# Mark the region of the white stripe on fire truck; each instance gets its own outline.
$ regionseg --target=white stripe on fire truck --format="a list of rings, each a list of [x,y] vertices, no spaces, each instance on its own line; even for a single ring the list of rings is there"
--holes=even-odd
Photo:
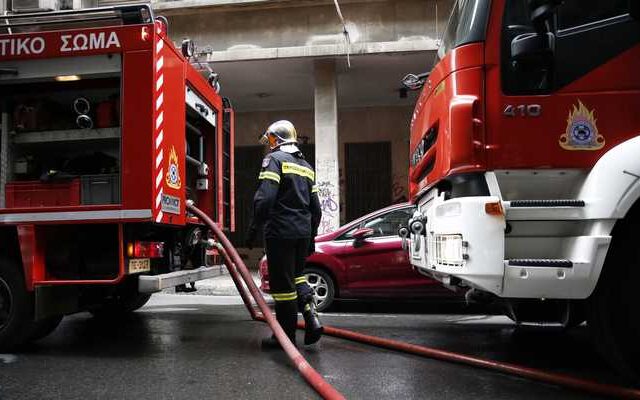
[[[98,211],[57,212],[31,213],[21,213],[0,215],[0,223],[32,222],[55,221],[70,221],[120,219],[140,219],[152,217],[152,210],[148,209],[138,209],[136,210],[120,210]]]
[[[160,206],[161,201],[163,193],[163,192],[162,187],[156,197],[156,206],[154,207],[159,208]]]
[[[160,187],[161,183],[162,183],[163,169],[161,168],[157,175],[156,180],[156,189]]]
[[[164,62],[164,57],[162,56],[160,56],[157,61],[156,64],[156,72],[158,72],[162,69]]]
[[[161,49],[162,50],[164,43],[165,42],[161,39],[157,42],[156,47],[156,54],[160,53]]]
[[[158,97],[156,101],[156,111],[158,111],[163,104],[163,92],[160,92]]]
[[[163,84],[163,74],[160,74],[158,78],[157,77],[156,86],[156,91],[158,92],[162,86]]]
[[[159,168],[163,160],[163,149],[160,149],[160,150],[156,158],[156,169]]]
[[[156,144],[155,142],[156,147],[156,151],[161,145],[163,140],[163,129],[161,129],[158,134],[156,138]]]
[[[156,129],[159,129],[163,121],[164,113],[165,112],[161,111],[158,116],[156,120]]]
[[[156,222],[161,222],[161,221],[163,217],[163,212],[161,211],[159,211],[158,215],[156,217]]]

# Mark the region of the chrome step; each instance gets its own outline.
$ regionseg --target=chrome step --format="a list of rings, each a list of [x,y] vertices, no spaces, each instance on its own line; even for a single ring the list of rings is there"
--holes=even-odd
[[[138,279],[138,290],[142,293],[151,293],[158,292],[164,289],[169,288],[188,283],[211,278],[222,275],[225,271],[225,267],[221,265],[219,266],[206,267],[204,266],[197,269],[177,271],[169,273],[157,275],[140,275]]]

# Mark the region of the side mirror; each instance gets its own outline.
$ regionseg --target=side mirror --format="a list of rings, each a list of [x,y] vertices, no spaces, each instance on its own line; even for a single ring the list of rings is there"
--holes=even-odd
[[[368,238],[374,235],[375,231],[373,229],[369,228],[361,228],[357,230],[350,236],[354,239],[354,244],[361,243]]]
[[[429,73],[424,73],[422,74],[408,74],[402,79],[402,83],[404,87],[410,90],[417,90],[423,87],[425,82],[429,75]]]
[[[514,61],[527,63],[532,62],[542,62],[546,61],[552,57],[555,49],[555,38],[554,34],[550,32],[544,33],[527,33],[516,36],[511,43],[511,56]]]

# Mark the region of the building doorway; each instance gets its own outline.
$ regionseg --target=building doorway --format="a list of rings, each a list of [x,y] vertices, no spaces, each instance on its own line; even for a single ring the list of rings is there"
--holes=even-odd
[[[391,142],[374,142],[372,143],[345,143],[345,171],[346,217],[347,221],[351,221],[361,216],[391,204],[392,167],[391,158]]]

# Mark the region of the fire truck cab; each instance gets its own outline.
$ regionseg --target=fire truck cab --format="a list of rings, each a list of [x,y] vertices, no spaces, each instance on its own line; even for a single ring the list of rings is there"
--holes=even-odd
[[[422,88],[411,122],[409,193],[419,210],[401,231],[414,268],[453,287],[470,289],[470,299],[498,299],[506,305],[507,314],[518,323],[554,323],[570,327],[586,320],[605,356],[626,373],[640,373],[640,305],[636,295],[640,274],[640,253],[634,239],[640,226],[640,66],[640,9],[637,1],[519,0],[458,0],[454,6],[431,73],[406,76],[405,85],[414,89]]]
[[[155,18],[149,4],[66,11],[8,15],[0,18],[0,348],[7,348],[49,334],[66,314],[88,309],[97,315],[118,315],[142,307],[153,292],[210,277],[221,271],[209,249],[208,233],[196,218],[186,212],[185,204],[189,199],[225,229],[234,230],[233,179],[233,111],[229,101],[218,94],[217,74],[205,70],[206,77],[189,63],[194,46],[187,40],[179,51],[168,38],[166,21]]]

